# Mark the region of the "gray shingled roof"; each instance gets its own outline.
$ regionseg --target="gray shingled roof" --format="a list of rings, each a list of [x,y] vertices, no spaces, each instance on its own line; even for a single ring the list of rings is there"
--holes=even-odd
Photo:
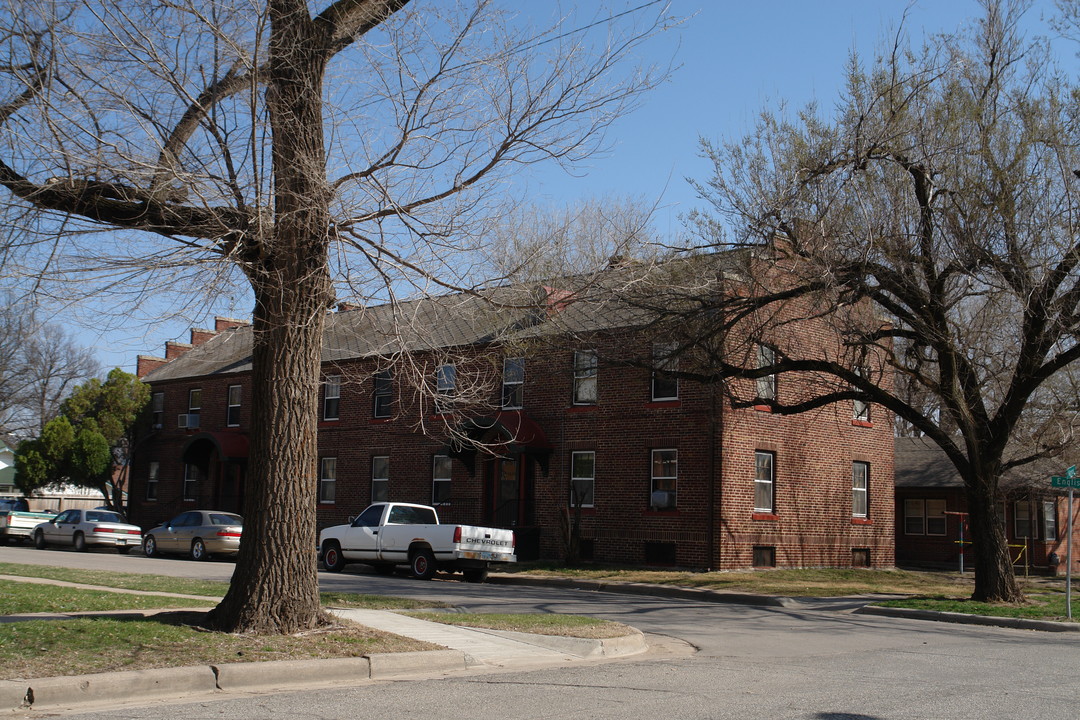
[[[963,482],[955,467],[944,452],[934,442],[924,437],[911,438],[896,438],[894,442],[895,451],[894,464],[894,483],[897,488],[963,488]],[[1062,473],[1066,462],[1058,458],[1046,458],[1008,471],[1002,480],[1001,489],[1028,487],[1042,487],[1050,491],[1049,476]]]
[[[612,283],[626,284],[630,276],[644,287],[652,287],[663,304],[665,290],[670,288],[672,267],[685,278],[689,268],[707,270],[700,278],[700,287],[714,287],[721,274],[734,264],[735,253],[711,256],[721,262],[692,266],[700,258],[657,266],[638,266],[606,271],[597,278],[562,280],[556,289],[541,283],[508,285],[480,291],[430,297],[338,312],[328,314],[323,341],[322,361],[328,362],[485,344],[498,340],[511,341],[561,333],[577,334],[606,329],[639,326],[649,320],[649,312],[615,300],[616,294],[606,289]],[[144,379],[150,382],[249,371],[251,366],[252,327],[248,326],[227,330],[148,374]],[[569,292],[576,292],[573,302],[561,302]]]

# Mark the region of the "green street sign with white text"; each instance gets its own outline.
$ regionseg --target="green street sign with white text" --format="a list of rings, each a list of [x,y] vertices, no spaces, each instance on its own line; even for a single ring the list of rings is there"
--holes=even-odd
[[[1051,479],[1051,486],[1055,488],[1073,488],[1080,489],[1080,477],[1069,477],[1053,476]]]

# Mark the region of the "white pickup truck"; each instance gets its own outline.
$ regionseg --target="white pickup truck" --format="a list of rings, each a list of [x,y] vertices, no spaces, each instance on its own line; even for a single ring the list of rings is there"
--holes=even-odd
[[[464,525],[441,525],[434,507],[402,503],[377,503],[369,506],[349,524],[326,528],[320,534],[320,555],[328,571],[339,572],[349,563],[361,563],[373,566],[378,572],[389,574],[399,565],[408,565],[413,576],[420,579],[430,579],[438,569],[449,571],[462,571],[466,582],[484,582],[491,564],[516,562],[514,531]]]
[[[44,513],[15,510],[16,505],[13,500],[0,499],[0,543],[16,543],[29,542],[35,527],[39,524],[51,520],[57,513]]]

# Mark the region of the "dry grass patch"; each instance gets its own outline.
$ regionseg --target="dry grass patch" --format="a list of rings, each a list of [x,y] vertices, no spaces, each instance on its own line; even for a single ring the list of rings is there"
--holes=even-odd
[[[149,619],[83,619],[21,622],[0,626],[0,679],[30,678],[140,669],[259,661],[357,657],[369,654],[441,649],[435,645],[374,630],[348,622],[318,630],[291,636],[250,636],[213,632],[197,627],[204,613],[187,611],[161,613]]]

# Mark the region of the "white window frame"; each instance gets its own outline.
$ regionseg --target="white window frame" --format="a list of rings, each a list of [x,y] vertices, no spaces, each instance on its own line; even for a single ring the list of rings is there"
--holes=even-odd
[[[432,465],[432,505],[443,506],[450,504],[452,489],[452,458],[447,455],[434,455]]]
[[[445,363],[436,368],[436,390],[435,405],[437,413],[442,413],[451,410],[457,393],[456,372],[456,366],[452,363]]]
[[[146,484],[145,499],[148,501],[156,501],[158,495],[157,491],[158,485],[160,465],[159,461],[151,461],[149,464]]]
[[[756,395],[756,399],[775,401],[777,398],[777,378],[775,374],[766,375],[755,379]],[[774,348],[765,344],[759,344],[757,348],[757,370],[775,364],[776,360],[776,352]]]
[[[584,351],[575,351],[573,357],[573,396],[572,401],[574,405],[596,405],[598,401],[598,357],[595,351],[588,350]]]
[[[571,484],[569,496],[569,503],[571,508],[577,507],[577,497],[583,497],[582,508],[595,508],[595,479],[596,457],[595,451],[574,451],[571,455]],[[587,467],[584,461],[588,458]],[[578,459],[583,460],[580,465]]]
[[[392,371],[388,369],[373,373],[373,391],[372,395],[373,407],[373,418],[382,419],[392,417],[392,408],[394,391]]]
[[[1032,504],[1030,499],[1013,502],[1014,517],[1013,519],[1014,537],[1018,539],[1037,539],[1033,534],[1037,524],[1033,522]],[[1026,525],[1027,530],[1021,531],[1021,517]]]
[[[240,424],[239,416],[242,403],[242,386],[238,384],[228,386],[227,393],[227,406],[226,423],[227,427],[238,427]]]
[[[1057,505],[1056,500],[1042,501],[1043,523],[1043,536],[1046,541],[1057,541],[1058,535],[1056,509]]]
[[[197,490],[200,477],[198,466],[191,463],[185,463],[182,492],[183,495],[182,500],[186,502],[193,502],[197,500]]]
[[[860,399],[854,399],[852,408],[853,414],[853,419],[862,422],[871,422],[871,405],[868,401]],[[857,366],[852,370],[856,375],[864,378],[870,376],[867,368]],[[853,385],[852,390],[858,390]]]
[[[674,448],[658,448],[651,451],[651,480],[649,500],[650,510],[676,510],[678,500],[678,450]],[[664,455],[668,455],[670,459],[665,459]],[[669,472],[669,466],[673,471]]]
[[[503,358],[502,393],[502,409],[521,409],[524,405],[525,358],[521,357]]]
[[[377,455],[372,457],[371,466],[371,503],[389,501],[390,459],[389,455]]]
[[[652,350],[653,370],[651,378],[651,399],[655,402],[672,401],[679,400],[679,379],[665,374],[678,371],[678,360],[675,356],[676,347],[669,343],[655,343]]]
[[[336,504],[336,457],[330,456],[320,458],[319,501],[320,504]]]
[[[323,384],[323,408],[322,419],[327,421],[340,420],[340,400],[342,379],[341,375],[329,375],[325,377]]]
[[[862,461],[853,461],[852,466],[852,516],[858,518],[869,518],[869,497],[870,463]]]
[[[925,535],[935,537],[946,537],[948,530],[947,516],[945,514],[947,508],[947,504],[945,499],[925,499]]]
[[[770,451],[756,450],[754,456],[755,462],[754,485],[754,512],[770,514],[775,514],[776,509],[775,486],[776,464],[776,454]],[[767,497],[768,503],[760,502]]]

